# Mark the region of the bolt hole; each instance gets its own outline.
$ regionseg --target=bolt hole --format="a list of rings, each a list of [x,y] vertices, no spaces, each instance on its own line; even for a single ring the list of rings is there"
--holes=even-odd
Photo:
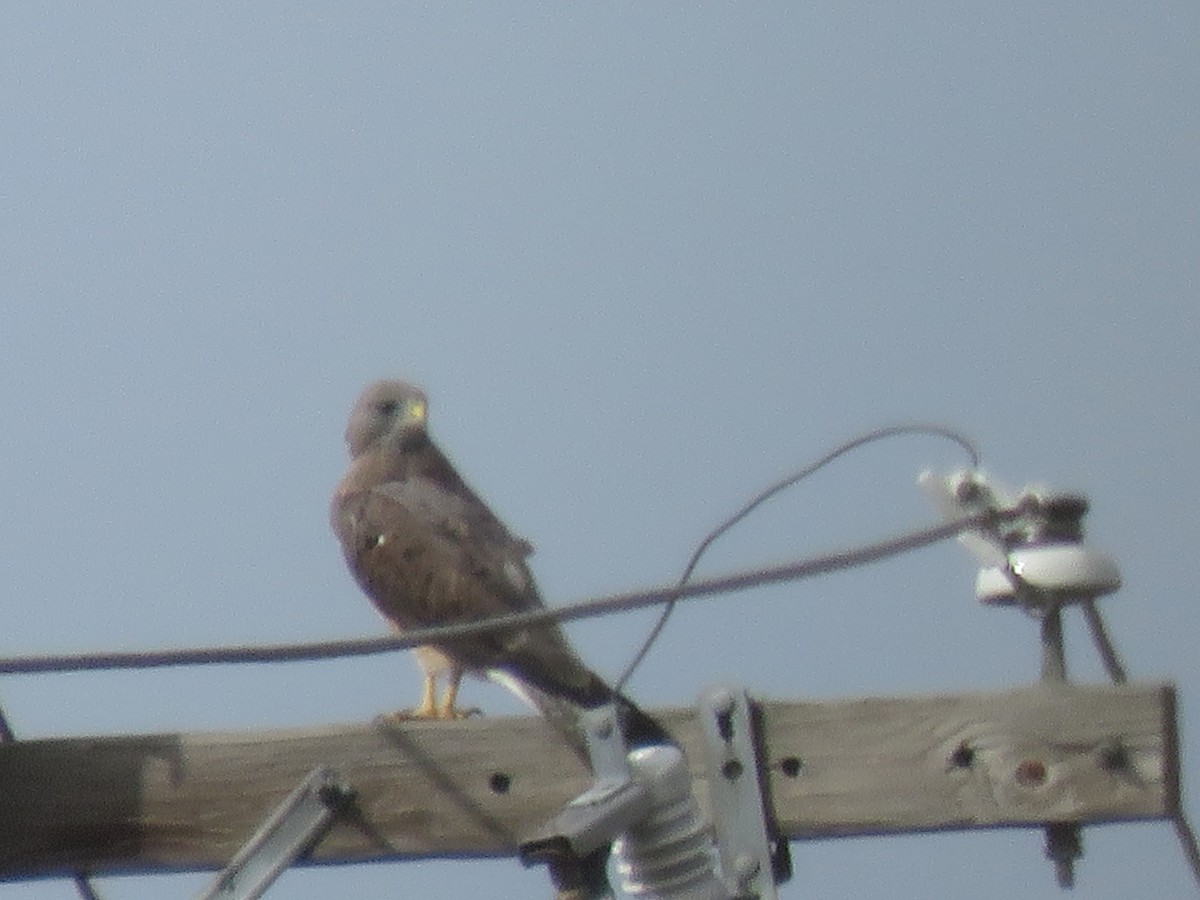
[[[950,760],[953,767],[958,768],[968,768],[973,765],[975,756],[975,751],[964,742],[957,747],[951,755]]]
[[[505,794],[510,790],[511,784],[511,779],[508,774],[501,772],[494,772],[489,779],[489,785],[492,791],[497,794]]]
[[[1048,772],[1045,764],[1039,760],[1033,759],[1028,759],[1021,762],[1017,767],[1015,775],[1017,782],[1022,785],[1028,787],[1040,786],[1046,782],[1048,776]]]
[[[726,761],[722,766],[721,771],[723,776],[730,781],[734,781],[742,775],[743,771],[743,766],[737,759]]]
[[[318,789],[318,797],[324,805],[333,810],[342,810],[350,806],[354,798],[353,791],[341,784],[325,784]]]
[[[1129,753],[1126,748],[1117,743],[1102,748],[1100,752],[1100,763],[1103,768],[1110,771],[1115,771],[1129,768],[1131,764]]]
[[[723,711],[717,713],[716,718],[717,728],[719,736],[727,743],[732,740],[733,730],[733,726],[732,711]]]
[[[794,778],[798,776],[803,766],[803,762],[799,757],[793,756],[782,758],[779,764],[781,772],[786,776],[790,778]]]

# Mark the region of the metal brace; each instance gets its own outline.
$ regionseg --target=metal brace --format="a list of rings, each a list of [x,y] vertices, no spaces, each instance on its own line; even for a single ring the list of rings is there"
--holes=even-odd
[[[581,723],[586,732],[589,755],[595,781],[531,839],[520,845],[523,864],[546,863],[560,897],[611,897],[602,871],[612,845],[617,867],[628,895],[665,900],[729,900],[725,886],[716,876],[708,833],[692,790],[692,784],[683,753],[673,744],[642,747],[628,753],[619,726],[615,704],[582,712]]]
[[[521,845],[521,855],[526,865],[553,860],[562,855],[585,856],[608,843],[631,823],[642,817],[651,806],[649,787],[633,779],[626,759],[624,742],[617,725],[616,709],[613,704],[582,712],[581,723],[586,733],[588,750],[595,781],[586,791],[572,800],[533,837]]]
[[[615,704],[610,704],[582,712],[581,723],[586,735],[588,751],[595,780],[590,788],[574,799],[532,837],[522,842],[519,851],[523,865],[547,864],[553,879],[562,891],[581,874],[580,864],[593,854],[606,849],[610,842],[649,811],[653,803],[649,786],[631,777],[623,738],[619,729]]]
[[[718,685],[700,697],[701,717],[709,790],[722,874],[732,897],[777,900],[776,882],[790,878],[791,866],[787,843],[778,844],[775,853],[767,830],[766,805],[759,778],[759,764],[749,698],[744,691]]]
[[[352,798],[353,792],[331,768],[318,767],[277,807],[208,887],[195,900],[255,900],[308,848]]]

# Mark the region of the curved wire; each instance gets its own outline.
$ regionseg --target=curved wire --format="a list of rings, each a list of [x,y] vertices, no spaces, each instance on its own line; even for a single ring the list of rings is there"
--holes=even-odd
[[[839,445],[807,466],[769,485],[749,500],[733,514],[721,522],[702,539],[691,556],[676,586],[681,591],[686,586],[702,556],[714,542],[771,497],[811,475],[840,457],[867,444],[900,435],[915,434],[941,437],[956,443],[967,452],[973,468],[978,468],[980,461],[980,452],[971,440],[954,429],[931,423],[914,422],[881,427],[861,434]],[[667,601],[658,619],[633,657],[615,683],[616,690],[621,690],[643,661],[659,637],[672,613],[677,597]]]
[[[404,634],[277,645],[207,647],[142,651],[56,654],[32,657],[0,657],[0,675],[134,669],[196,665],[262,663],[309,660],[378,654],[497,629],[520,627],[551,621],[565,621],[665,604],[670,608],[683,599],[752,588],[761,585],[804,578],[862,565],[953,537],[964,531],[992,525],[1005,515],[992,513],[966,517],[936,526],[914,530],[874,543],[822,556],[695,581],[690,580],[696,565],[709,545],[768,498],[848,452],[866,443],[905,433],[940,435],[962,446],[977,466],[980,456],[973,444],[959,433],[942,426],[912,423],[876,429],[842,444],[802,470],[767,487],[705,537],[692,556],[682,578],[675,585],[612,595],[561,607],[545,608],[469,622],[410,631]],[[662,620],[620,682],[626,681],[661,629]]]

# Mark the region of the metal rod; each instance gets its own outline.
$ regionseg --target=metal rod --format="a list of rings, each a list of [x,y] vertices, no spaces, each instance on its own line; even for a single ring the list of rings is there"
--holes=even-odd
[[[1200,847],[1197,842],[1196,836],[1185,816],[1180,812],[1171,819],[1195,882],[1200,886]]]
[[[1061,607],[1056,603],[1043,611],[1041,618],[1041,646],[1042,650],[1041,669],[1041,677],[1043,681],[1054,682],[1064,682],[1066,678],[1066,668]]]
[[[1127,682],[1127,674],[1114,646],[1109,637],[1104,622],[1096,605],[1094,599],[1087,599],[1082,603],[1084,615],[1093,641],[1108,673],[1114,683],[1121,684]]]
[[[80,873],[76,873],[73,877],[73,882],[77,892],[82,900],[100,900],[99,896],[95,891],[88,877]]]

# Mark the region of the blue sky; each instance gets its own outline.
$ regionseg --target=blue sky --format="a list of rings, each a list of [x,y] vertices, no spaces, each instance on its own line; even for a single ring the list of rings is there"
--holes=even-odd
[[[0,433],[0,569],[9,599],[4,654],[304,640],[381,633],[383,624],[347,576],[326,523],[326,499],[343,466],[342,420],[360,386],[381,375],[409,376],[429,389],[434,434],[497,512],[538,547],[534,567],[550,603],[674,579],[699,537],[761,486],[864,428],[916,417],[956,425],[978,440],[988,468],[1012,483],[1049,482],[1091,495],[1090,538],[1120,559],[1126,587],[1103,605],[1132,674],[1180,684],[1186,776],[1197,769],[1197,444],[1200,247],[1200,11],[1192,4],[926,4],[595,5],[173,4],[14,6],[0,34],[0,404],[8,424]],[[765,696],[815,698],[1001,688],[1037,677],[1036,625],[1015,612],[981,609],[972,598],[973,561],[951,543],[862,570],[684,607],[630,686],[645,704],[688,704],[716,678]],[[414,663],[394,656],[287,666],[5,678],[0,701],[25,737],[279,727],[363,720],[416,698]],[[702,569],[709,573],[826,550],[933,520],[914,482],[921,468],[959,465],[953,446],[907,438],[868,449],[791,492],[715,547]],[[1048,896],[1055,890],[1037,831],[796,844],[797,878],[782,896]],[[544,890],[543,874],[495,861],[388,864],[289,873],[272,896],[527,896]],[[1192,896],[1194,891],[1168,825],[1089,829],[1076,897]],[[644,613],[571,625],[579,650],[602,673],[620,672],[653,617]],[[189,896],[206,879],[196,876],[100,879],[106,900]],[[1103,677],[1076,618],[1067,621],[1071,670],[1082,681]],[[4,900],[72,897],[66,882],[2,885]],[[517,710],[499,689],[477,683],[466,694],[492,712]]]

